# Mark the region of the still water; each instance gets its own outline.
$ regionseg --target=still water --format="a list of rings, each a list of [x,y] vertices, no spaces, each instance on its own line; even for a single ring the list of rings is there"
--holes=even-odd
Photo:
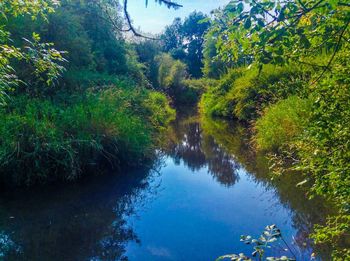
[[[311,253],[317,251],[321,260],[328,260],[326,249],[312,249],[311,242],[307,239],[313,224],[323,222],[327,212],[327,208],[321,199],[306,200],[306,191],[295,187],[296,183],[302,179],[299,174],[287,174],[281,178],[270,180],[268,165],[263,155],[255,155],[249,147],[249,135],[244,127],[229,124],[222,121],[202,120],[192,115],[179,118],[167,135],[167,142],[159,151],[159,158],[152,168],[123,173],[123,175],[108,175],[89,178],[75,184],[41,188],[34,191],[20,191],[2,192],[0,199],[0,260],[31,260],[42,261],[120,260],[214,260],[220,255],[232,253],[251,253],[251,247],[240,242],[240,235],[247,234],[258,237],[266,225],[275,224],[281,229],[283,237],[299,260],[310,260]],[[293,256],[282,242],[277,242],[268,254]]]

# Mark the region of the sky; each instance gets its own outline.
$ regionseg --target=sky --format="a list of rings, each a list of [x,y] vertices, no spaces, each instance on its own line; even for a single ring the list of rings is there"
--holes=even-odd
[[[183,7],[177,10],[169,9],[166,6],[157,4],[154,0],[148,0],[148,7],[146,8],[145,4],[145,0],[128,0],[128,11],[133,21],[135,28],[140,28],[143,32],[156,34],[162,32],[165,26],[171,24],[174,18],[178,17],[185,18],[189,14],[194,11],[200,11],[209,14],[211,10],[221,7],[227,4],[230,0],[179,0],[175,2],[183,5]]]

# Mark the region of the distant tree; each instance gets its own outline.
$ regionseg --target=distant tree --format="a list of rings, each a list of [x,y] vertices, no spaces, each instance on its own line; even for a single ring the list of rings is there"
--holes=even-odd
[[[169,52],[175,59],[179,59],[187,64],[190,75],[196,78],[202,77],[202,70],[203,65],[202,61],[203,57],[204,35],[210,26],[210,23],[207,16],[200,12],[195,12],[192,13],[182,22],[180,18],[176,18],[170,26],[167,26],[161,38],[163,43],[163,47],[165,52]]]
[[[185,47],[187,55],[186,59],[186,63],[188,66],[190,74],[194,77],[198,78],[202,76],[202,72],[201,70],[203,66],[203,56],[204,36],[206,32],[210,26],[210,23],[207,16],[200,12],[192,12],[185,20],[183,26],[183,32],[185,39]]]
[[[146,70],[145,74],[148,79],[154,88],[158,88],[159,87],[158,76],[158,63],[156,58],[161,52],[161,47],[159,42],[158,41],[148,40],[147,39],[143,41],[138,42],[140,43],[135,44],[135,49],[138,55],[139,59],[139,61],[145,65],[146,65]]]
[[[183,24],[181,18],[175,18],[173,22],[170,26],[167,26],[164,32],[161,37],[163,47],[163,51],[171,54],[171,56],[175,59],[179,59],[184,61],[186,58],[186,54],[184,46],[184,42],[185,40],[183,30]]]

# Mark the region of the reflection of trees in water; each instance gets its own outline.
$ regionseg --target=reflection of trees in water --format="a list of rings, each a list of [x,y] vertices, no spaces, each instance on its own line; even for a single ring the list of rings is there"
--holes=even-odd
[[[173,158],[176,164],[180,164],[181,159],[187,167],[192,171],[197,171],[207,166],[209,173],[220,183],[227,186],[231,186],[236,183],[238,176],[236,171],[239,167],[239,166],[231,155],[225,152],[212,136],[204,135],[199,122],[195,120],[193,121],[187,121],[179,120],[174,124],[172,137],[166,149],[166,153]]]
[[[10,236],[16,247],[19,246],[19,251],[10,250],[2,251],[5,255],[4,260],[70,260],[74,261],[85,260],[125,260],[125,248],[127,243],[131,241],[138,242],[137,236],[127,222],[127,217],[134,214],[135,204],[142,204],[142,201],[147,200],[148,193],[155,193],[147,181],[148,169],[138,174],[119,177],[113,176],[97,177],[92,180],[86,180],[83,184],[67,185],[61,188],[53,188],[42,191],[32,191],[17,193],[22,195],[2,195],[0,207],[0,230]]]
[[[257,183],[261,184],[265,187],[274,191],[277,199],[285,208],[290,210],[292,216],[293,226],[297,231],[294,240],[299,249],[309,249],[313,242],[308,238],[313,229],[314,224],[324,223],[327,215],[331,214],[332,210],[323,198],[316,198],[309,200],[306,195],[307,190],[296,186],[296,184],[306,178],[300,173],[287,172],[281,176],[276,177],[272,180],[269,172],[268,163],[265,155],[255,153],[249,146],[250,139],[248,130],[244,127],[239,125],[233,126],[226,121],[222,120],[216,120],[205,118],[201,119],[204,136],[213,136],[215,140],[228,154],[233,155],[242,167],[246,170],[248,175]],[[329,250],[326,245],[323,249],[318,249],[322,257],[322,260],[329,260]]]
[[[202,150],[202,142],[201,131],[199,123],[191,123],[185,126],[181,126],[177,125],[175,129],[176,135],[176,139],[174,143],[170,146],[168,152],[178,165],[182,159],[186,165],[192,171],[196,171],[200,169],[205,166],[207,162],[206,160],[206,156]]]

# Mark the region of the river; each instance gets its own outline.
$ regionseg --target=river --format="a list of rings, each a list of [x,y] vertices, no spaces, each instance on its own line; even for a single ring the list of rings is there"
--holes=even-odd
[[[316,252],[321,260],[329,260],[327,248],[314,249],[308,237],[314,223],[323,223],[329,209],[322,199],[307,200],[307,190],[294,186],[304,178],[298,173],[288,173],[281,177],[272,179],[269,175],[268,163],[263,155],[256,154],[249,146],[249,133],[247,129],[237,124],[217,120],[201,119],[194,114],[180,117],[166,135],[166,142],[159,150],[159,158],[152,167],[135,171],[130,171],[116,175],[112,174],[87,178],[77,183],[51,186],[25,190],[2,191],[0,199],[0,260],[60,261],[109,260],[214,260],[221,255],[242,252],[250,254],[253,247],[240,242],[240,235],[244,234],[258,237],[267,225],[276,224],[281,230],[284,239],[298,260],[310,260],[311,253]],[[282,241],[277,241],[266,255],[284,255],[292,257],[291,253]]]

